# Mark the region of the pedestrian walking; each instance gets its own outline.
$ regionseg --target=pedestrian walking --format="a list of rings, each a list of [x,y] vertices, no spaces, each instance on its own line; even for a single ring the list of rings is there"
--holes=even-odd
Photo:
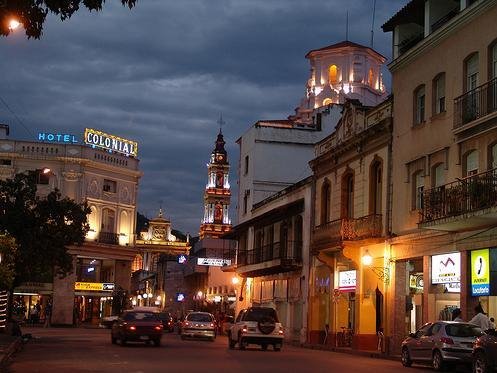
[[[480,303],[475,307],[475,316],[468,322],[479,327],[484,331],[491,329],[491,325],[490,320],[484,311]]]
[[[44,327],[46,328],[50,327],[51,323],[51,319],[52,307],[51,300],[49,300],[46,305],[45,308],[45,318]]]

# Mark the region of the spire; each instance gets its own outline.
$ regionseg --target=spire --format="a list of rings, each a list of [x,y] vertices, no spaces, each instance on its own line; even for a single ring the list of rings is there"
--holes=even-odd
[[[218,123],[220,128],[219,133],[222,134],[222,127],[225,123],[226,124],[224,120],[223,121],[222,112],[220,115],[220,118],[217,123]]]

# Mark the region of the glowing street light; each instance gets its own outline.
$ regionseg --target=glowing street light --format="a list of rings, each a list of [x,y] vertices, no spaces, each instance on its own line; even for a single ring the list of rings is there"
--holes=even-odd
[[[233,277],[232,279],[232,283],[233,285],[237,285],[239,282],[239,281],[238,277]]]
[[[9,29],[10,31],[14,31],[16,29],[21,26],[21,24],[17,19],[13,18],[9,21]]]
[[[373,259],[371,255],[370,255],[368,250],[367,249],[364,255],[363,255],[361,260],[362,260],[363,265],[367,266],[371,266],[373,261]]]

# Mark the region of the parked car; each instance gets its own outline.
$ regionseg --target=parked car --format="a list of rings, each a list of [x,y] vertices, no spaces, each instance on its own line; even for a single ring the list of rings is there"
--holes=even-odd
[[[494,330],[488,330],[485,335],[483,335],[477,338],[473,346],[473,351],[472,355],[473,359],[473,373],[483,373],[494,372],[497,367],[497,332]]]
[[[473,344],[477,338],[483,335],[482,329],[472,324],[462,322],[438,321],[438,322],[426,324],[414,333],[412,333],[402,342],[401,357],[402,364],[406,367],[411,366],[413,362],[424,364],[432,364],[433,368],[438,371],[444,370],[447,365],[453,365],[461,363],[467,364],[471,363],[471,356],[473,349]]]
[[[278,320],[276,309],[263,307],[253,307],[241,310],[236,319],[228,334],[229,349],[234,349],[237,343],[240,350],[244,350],[248,345],[253,344],[260,345],[262,350],[266,350],[269,344],[273,346],[274,351],[280,351],[283,344],[284,334],[282,325]]]
[[[112,326],[111,335],[111,341],[114,345],[119,341],[121,345],[125,345],[128,342],[143,342],[148,343],[153,342],[156,347],[160,346],[163,332],[163,325],[158,313],[156,312],[140,311],[130,310],[123,313]]]
[[[181,339],[192,338],[207,338],[212,341],[214,341],[216,337],[216,324],[214,316],[212,314],[205,312],[190,312],[185,318],[182,324],[181,329]]]
[[[111,328],[114,323],[116,322],[119,317],[120,316],[115,315],[113,316],[111,316],[103,317],[100,322],[99,326],[103,328]]]
[[[171,313],[167,312],[160,312],[159,314],[159,318],[161,319],[163,326],[163,330],[168,332],[171,333],[174,331],[174,321],[172,316]]]

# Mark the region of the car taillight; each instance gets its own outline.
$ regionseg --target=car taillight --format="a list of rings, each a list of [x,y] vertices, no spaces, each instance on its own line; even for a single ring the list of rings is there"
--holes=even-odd
[[[163,328],[162,325],[158,325],[160,326],[155,326],[155,330],[161,330]]]
[[[185,322],[185,326],[188,326],[190,324],[187,322]]]
[[[136,326],[131,325],[131,326],[128,327],[129,330],[134,330],[132,331],[136,330]]]
[[[242,329],[242,332],[245,333],[249,330],[248,329],[246,325],[244,325]]]
[[[445,337],[441,337],[440,341],[443,343],[448,344],[454,344],[454,342],[452,338]]]

